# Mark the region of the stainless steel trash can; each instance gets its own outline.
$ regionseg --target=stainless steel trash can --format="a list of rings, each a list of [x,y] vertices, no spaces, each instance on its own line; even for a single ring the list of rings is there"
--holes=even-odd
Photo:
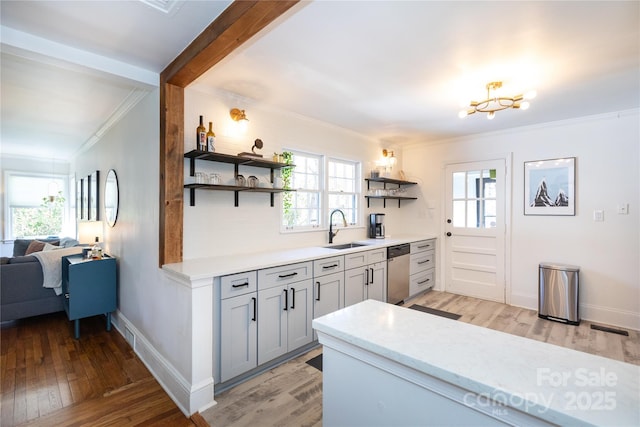
[[[578,302],[579,302],[579,267],[570,265],[551,263],[539,263],[539,312],[538,316],[545,319],[552,320],[574,325],[578,325],[580,322]]]

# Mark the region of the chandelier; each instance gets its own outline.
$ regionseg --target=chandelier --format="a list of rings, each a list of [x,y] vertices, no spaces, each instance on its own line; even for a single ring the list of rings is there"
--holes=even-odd
[[[487,118],[491,121],[495,116],[495,112],[511,108],[525,110],[529,108],[529,102],[522,100],[534,98],[536,94],[534,90],[524,95],[522,94],[511,97],[499,96],[495,94],[496,90],[502,87],[502,82],[491,82],[486,85],[487,93],[487,99],[480,101],[470,101],[470,108],[459,112],[459,117],[463,118],[474,113],[479,112],[488,113]],[[492,91],[494,92],[492,97]]]

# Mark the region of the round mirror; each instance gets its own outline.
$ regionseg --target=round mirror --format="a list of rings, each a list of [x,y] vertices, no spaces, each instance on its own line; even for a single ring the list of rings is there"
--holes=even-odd
[[[112,169],[108,171],[105,184],[104,206],[105,208],[105,219],[109,226],[113,227],[115,224],[118,216],[119,198],[118,179],[115,170]]]

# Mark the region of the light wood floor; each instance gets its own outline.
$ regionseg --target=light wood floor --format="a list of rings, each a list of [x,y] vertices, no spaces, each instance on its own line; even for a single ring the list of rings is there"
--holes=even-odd
[[[202,413],[203,418],[213,427],[234,426],[322,426],[322,374],[304,362],[321,353],[321,347],[308,353],[275,368],[216,396],[217,405]],[[478,299],[435,291],[431,291],[406,302],[406,306],[417,304],[463,315],[458,320],[480,326],[630,363],[640,365],[640,335],[638,331],[628,330],[629,337],[591,329],[591,323],[583,320],[578,327],[540,319],[534,311]]]
[[[105,329],[105,317],[99,316],[81,320],[81,336],[79,340],[73,339],[73,324],[67,320],[65,313],[61,312],[2,324],[0,331],[1,342],[0,349],[0,423],[3,427],[16,426],[130,426],[146,425],[180,426],[194,426],[201,419],[197,416],[193,421],[185,417],[153,377],[120,334],[114,330],[108,333]]]

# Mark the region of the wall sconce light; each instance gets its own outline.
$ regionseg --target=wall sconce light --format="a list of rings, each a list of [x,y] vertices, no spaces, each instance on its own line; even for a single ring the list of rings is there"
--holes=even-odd
[[[387,168],[392,169],[395,165],[397,160],[392,150],[383,149],[382,152],[386,166]]]
[[[241,110],[237,108],[230,109],[230,115],[232,120],[237,123],[240,132],[245,133],[247,129],[249,120],[246,116],[245,110]]]

